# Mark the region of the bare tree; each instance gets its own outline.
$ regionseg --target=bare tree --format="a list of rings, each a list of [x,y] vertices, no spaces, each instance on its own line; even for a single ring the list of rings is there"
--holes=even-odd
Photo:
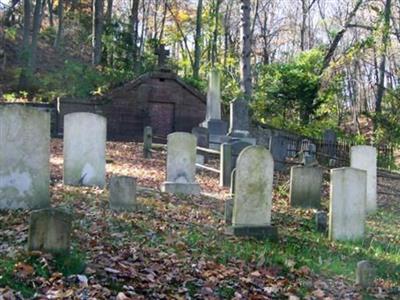
[[[241,89],[247,99],[251,99],[252,94],[252,90],[251,55],[251,22],[250,18],[251,14],[251,0],[241,0],[241,13],[242,11],[241,20],[241,63]]]

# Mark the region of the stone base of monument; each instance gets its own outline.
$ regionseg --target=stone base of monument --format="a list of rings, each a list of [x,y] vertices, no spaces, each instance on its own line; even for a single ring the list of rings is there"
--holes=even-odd
[[[186,183],[168,182],[164,182],[161,186],[161,191],[176,194],[196,195],[200,195],[201,191],[200,186],[198,183]]]
[[[229,234],[239,237],[253,237],[257,239],[268,239],[273,241],[277,241],[278,239],[278,232],[277,227],[271,225],[267,225],[255,226],[250,225],[248,226],[234,226],[227,228],[226,233]]]

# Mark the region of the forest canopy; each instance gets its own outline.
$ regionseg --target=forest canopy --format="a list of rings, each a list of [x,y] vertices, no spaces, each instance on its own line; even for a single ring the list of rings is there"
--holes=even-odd
[[[222,95],[226,114],[229,102],[238,97],[248,99],[252,112],[253,122],[297,130],[302,133],[317,136],[326,128],[336,128],[338,133],[365,142],[398,144],[400,140],[399,67],[400,15],[400,2],[391,0],[297,0],[293,1],[261,0],[80,0],[0,0],[1,29],[0,34],[0,94],[7,101],[25,100],[49,102],[64,96],[83,98],[101,94],[124,82],[157,68],[156,50],[163,44],[169,51],[169,67],[190,84],[204,92],[207,86],[207,74],[214,67],[222,73]]]

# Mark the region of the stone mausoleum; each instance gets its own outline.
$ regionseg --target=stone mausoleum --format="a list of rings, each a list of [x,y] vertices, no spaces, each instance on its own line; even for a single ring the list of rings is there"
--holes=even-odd
[[[187,84],[175,74],[168,70],[161,70],[142,75],[136,79],[112,90],[103,96],[85,100],[67,99],[61,100],[58,105],[59,115],[59,125],[58,132],[62,132],[63,115],[74,112],[89,112],[101,114],[107,118],[107,139],[112,140],[137,140],[142,138],[144,126],[152,126],[154,137],[165,137],[170,133],[177,131],[189,132],[206,118],[206,97],[200,92]]]

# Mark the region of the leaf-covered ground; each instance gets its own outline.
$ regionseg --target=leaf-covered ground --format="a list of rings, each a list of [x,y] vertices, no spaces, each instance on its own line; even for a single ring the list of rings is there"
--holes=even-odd
[[[379,178],[379,210],[376,215],[369,217],[367,238],[363,242],[345,243],[329,242],[325,235],[316,231],[313,219],[313,211],[292,209],[288,205],[288,176],[282,175],[276,176],[273,204],[273,223],[278,226],[280,237],[279,242],[259,241],[242,238],[236,238],[226,234],[223,213],[224,201],[228,196],[228,191],[219,187],[217,175],[202,172],[197,179],[208,196],[190,197],[179,197],[160,193],[158,188],[165,177],[165,152],[160,148],[149,161],[143,158],[141,144],[127,143],[107,143],[107,176],[118,175],[136,176],[140,187],[138,192],[139,212],[116,214],[108,209],[108,191],[100,189],[62,186],[62,146],[60,140],[53,140],[52,145],[52,205],[65,207],[74,213],[71,255],[65,256],[53,256],[37,252],[27,253],[25,249],[27,237],[29,213],[24,211],[0,212],[0,299],[36,298],[41,299],[247,299],[400,299],[400,211],[399,190],[400,177],[389,174]],[[357,262],[364,259],[372,261],[377,267],[377,279],[374,287],[364,290],[354,285],[354,272]],[[326,188],[324,195],[324,206],[327,201],[328,193]]]

